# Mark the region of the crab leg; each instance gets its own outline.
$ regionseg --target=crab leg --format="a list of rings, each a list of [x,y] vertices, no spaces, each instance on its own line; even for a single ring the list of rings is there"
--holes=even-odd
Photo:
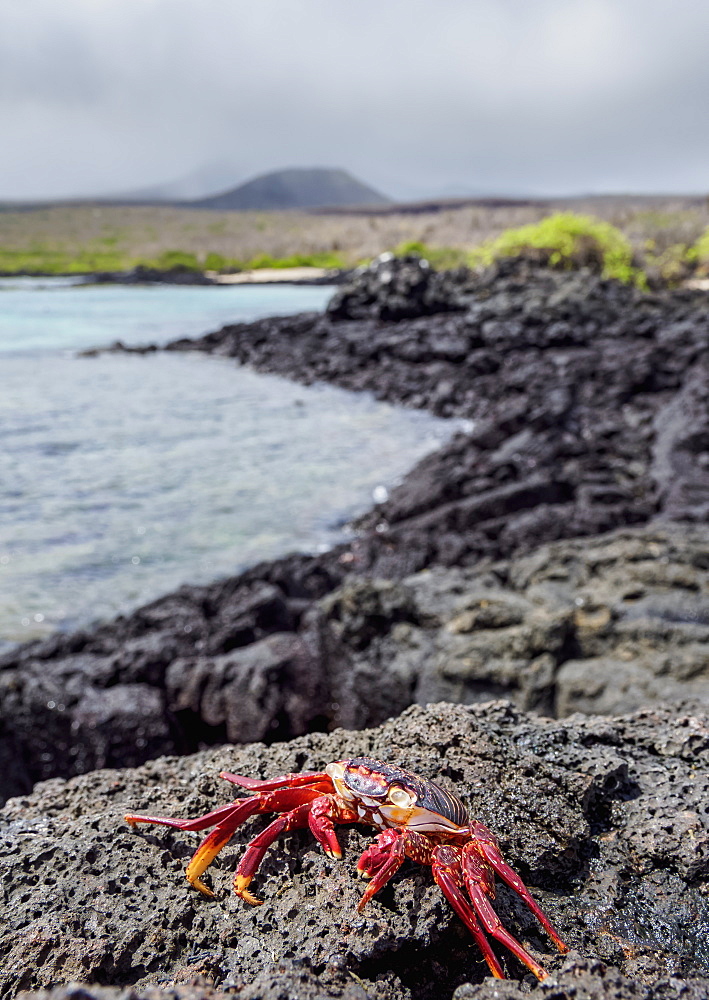
[[[197,818],[191,820],[179,819],[167,817],[129,814],[123,818],[133,827],[140,823],[153,823],[168,826],[182,830],[193,831],[199,831],[215,825],[221,822],[244,803],[252,800],[247,799],[229,803]]]
[[[193,820],[184,820],[166,817],[129,814],[124,818],[132,826],[142,822],[159,824],[183,830],[200,830],[210,826],[215,827],[201,843],[194,854],[186,871],[187,880],[205,895],[213,898],[214,894],[199,878],[212,861],[228,842],[241,824],[255,814],[273,812],[287,813],[318,798],[321,793],[313,785],[297,788],[283,788],[270,792],[260,792],[246,799],[238,800]]]
[[[245,852],[238,865],[234,878],[234,889],[236,894],[252,905],[261,905],[263,901],[252,895],[248,890],[248,886],[257,871],[268,848],[280,834],[299,828],[307,826],[312,803],[308,801],[273,820],[270,824],[247,845]]]
[[[357,908],[359,913],[377,892],[381,889],[398,870],[405,859],[406,834],[391,830],[386,830],[376,840],[375,845],[363,854],[358,863],[358,871],[366,875],[371,874],[372,878],[361,898]],[[369,868],[366,863],[369,854],[372,860],[373,868]]]
[[[475,832],[475,842],[467,845],[463,848],[464,858],[468,856],[472,850],[477,850],[501,879],[516,893],[521,897],[551,938],[559,951],[563,954],[569,950],[567,945],[562,941],[546,916],[531,895],[520,877],[503,859],[493,834],[479,823]],[[463,866],[465,872],[465,862]]]
[[[432,870],[434,879],[439,886],[457,914],[472,934],[493,976],[499,979],[506,978],[502,969],[481,927],[476,913],[462,892],[463,879],[461,874],[459,850],[448,846],[440,846],[433,849]]]
[[[465,885],[476,913],[485,930],[510,951],[540,980],[545,979],[549,974],[504,927],[490,902],[488,894],[495,891],[491,886],[491,874],[484,859],[480,855],[476,855],[474,844],[467,844],[460,852],[460,865]]]
[[[328,857],[338,860],[342,859],[342,851],[335,832],[334,821],[341,823],[355,823],[359,821],[359,816],[355,811],[339,802],[336,797],[329,795],[323,795],[312,802],[308,818],[308,824],[314,836]]]
[[[321,787],[323,792],[334,792],[332,781],[325,772],[311,773],[293,773],[270,779],[256,779],[223,771],[218,775],[222,778],[241,787],[255,791],[272,791],[284,788],[296,788],[311,785]]]

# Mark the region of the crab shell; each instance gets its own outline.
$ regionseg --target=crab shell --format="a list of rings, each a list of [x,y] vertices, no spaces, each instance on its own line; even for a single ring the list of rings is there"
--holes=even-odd
[[[324,771],[332,781],[336,792],[347,805],[356,810],[363,822],[384,828],[405,829],[447,839],[470,835],[470,820],[467,810],[458,798],[432,781],[426,780],[407,770],[367,757],[357,757],[330,763]]]

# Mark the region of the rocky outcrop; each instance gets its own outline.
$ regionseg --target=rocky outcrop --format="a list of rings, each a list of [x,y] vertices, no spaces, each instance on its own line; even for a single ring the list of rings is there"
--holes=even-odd
[[[231,799],[230,787],[216,777],[221,768],[257,776],[320,769],[329,761],[363,753],[405,765],[459,793],[476,817],[495,830],[507,858],[519,871],[572,950],[568,958],[558,955],[525,906],[503,886],[494,905],[504,924],[525,942],[552,975],[539,997],[645,997],[706,995],[709,985],[707,880],[709,876],[709,718],[697,709],[650,710],[619,718],[579,717],[557,721],[526,715],[502,701],[471,707],[443,705],[412,709],[374,730],[308,735],[286,744],[213,749],[190,757],[160,759],[133,770],[107,771],[42,784],[28,797],[13,799],[0,815],[3,905],[0,951],[0,988],[2,997],[74,979],[131,990],[131,997],[208,997],[230,989],[248,997],[432,998],[444,996],[492,998],[521,996],[524,968],[500,948],[510,983],[491,980],[473,941],[433,883],[429,869],[409,863],[360,915],[356,909],[362,889],[354,864],[374,832],[362,827],[339,828],[345,856],[341,863],[325,858],[307,832],[282,837],[269,851],[254,885],[265,902],[250,908],[230,893],[231,875],[244,844],[265,822],[255,819],[240,831],[206,876],[218,896],[210,901],[188,887],[182,872],[200,837],[158,826],[130,830],[121,817],[133,810],[193,817]]]
[[[670,525],[621,530],[590,540],[571,540],[541,547],[526,557],[491,563],[477,569],[436,567],[396,581],[352,577],[317,604],[310,617],[318,626],[323,655],[339,707],[338,723],[353,727],[377,724],[410,704],[441,700],[469,704],[504,695],[523,709],[560,717],[576,712],[610,714],[693,698],[709,703],[709,527]]]
[[[327,316],[335,320],[355,320],[366,319],[399,320],[445,312],[465,310],[469,300],[473,282],[471,273],[466,269],[455,271],[435,271],[426,260],[416,255],[396,257],[390,252],[377,257],[372,264],[358,268],[344,285],[336,291],[326,308]]]

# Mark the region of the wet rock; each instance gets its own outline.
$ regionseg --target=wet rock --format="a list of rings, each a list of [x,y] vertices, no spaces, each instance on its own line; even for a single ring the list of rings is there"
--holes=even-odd
[[[2,997],[14,996],[18,990],[56,987],[71,980],[131,989],[131,996],[192,997],[232,989],[250,996],[421,998],[517,996],[525,969],[500,948],[510,983],[489,980],[474,943],[433,883],[429,870],[409,863],[360,915],[355,911],[362,887],[354,863],[374,832],[361,827],[338,827],[346,857],[340,863],[325,858],[306,831],[283,836],[269,851],[254,885],[265,902],[261,907],[247,907],[230,892],[231,875],[244,844],[265,821],[257,818],[245,825],[206,875],[218,898],[209,901],[187,886],[182,872],[200,836],[159,826],[129,830],[121,815],[131,810],[193,817],[230,799],[230,789],[216,777],[222,768],[257,776],[320,768],[330,760],[363,753],[403,764],[459,793],[474,814],[497,833],[503,849],[572,948],[569,959],[557,954],[524,905],[502,886],[495,904],[499,916],[552,973],[542,996],[670,996],[672,987],[696,997],[709,990],[709,815],[709,718],[698,708],[648,710],[621,718],[575,717],[560,722],[518,712],[506,701],[483,705],[414,707],[375,730],[306,735],[289,743],[212,749],[190,757],[157,759],[136,769],[103,772],[40,784],[30,796],[12,799],[1,813],[3,907],[0,964]],[[90,988],[86,996],[114,998]]]

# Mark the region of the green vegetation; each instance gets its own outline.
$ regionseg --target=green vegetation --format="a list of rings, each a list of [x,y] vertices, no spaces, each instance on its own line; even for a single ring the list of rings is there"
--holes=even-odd
[[[448,247],[432,246],[420,241],[406,241],[399,244],[393,252],[398,256],[416,255],[429,261],[432,267],[438,270],[451,269],[469,265],[469,252],[459,247]]]
[[[129,270],[139,264],[156,268],[181,267],[227,273],[254,267],[322,266],[328,268],[351,267],[394,246],[396,254],[419,253],[438,269],[481,264],[512,253],[525,253],[559,267],[589,265],[608,275],[642,284],[679,283],[694,274],[709,275],[709,198],[634,198],[579,199],[555,205],[551,202],[492,205],[479,204],[406,214],[388,210],[379,215],[349,213],[328,215],[292,212],[222,212],[163,206],[58,205],[20,211],[0,205],[0,274],[68,274]]]
[[[26,249],[13,249],[0,247],[0,274],[30,274],[53,275],[91,273],[126,269],[131,266],[123,255],[114,250],[99,246],[89,246],[75,253],[64,248],[39,244]]]
[[[331,252],[324,251],[310,254],[293,254],[283,257],[275,257],[269,254],[260,254],[244,263],[244,269],[276,268],[312,267],[332,269],[340,269],[346,266],[345,262],[341,255]]]
[[[707,228],[692,247],[688,251],[687,256],[689,261],[696,266],[699,271],[703,274],[709,273],[709,228]]]
[[[696,258],[695,250],[683,243],[675,243],[661,249],[654,240],[647,240],[643,249],[643,260],[647,275],[656,275],[663,283],[674,285],[687,276],[688,272],[692,270],[693,262]]]
[[[553,267],[571,268],[585,264],[598,267],[604,276],[643,286],[647,283],[644,272],[633,264],[633,249],[629,241],[621,231],[607,222],[588,216],[565,212],[551,215],[537,223],[506,231],[470,253],[471,264],[488,265],[498,258],[518,255],[530,251],[537,252]]]
[[[709,227],[691,244],[676,237],[697,234],[696,217],[688,213],[643,212],[634,217],[633,223],[643,229],[648,226],[654,227],[655,237],[645,239],[641,245],[634,245],[620,229],[605,221],[585,215],[567,212],[552,214],[536,223],[505,230],[497,236],[470,250],[454,247],[431,246],[421,241],[401,242],[394,251],[397,256],[414,255],[426,258],[437,270],[465,265],[472,267],[488,266],[501,258],[528,254],[557,268],[593,267],[607,277],[644,288],[648,286],[648,279],[675,286],[694,272],[709,274]]]
[[[179,250],[166,250],[158,258],[153,261],[141,261],[140,263],[162,270],[202,271],[202,267],[195,254]]]
[[[239,260],[214,252],[208,252],[201,258],[191,252],[175,249],[164,250],[155,258],[142,258],[130,257],[116,249],[108,248],[107,244],[115,245],[115,240],[103,239],[98,243],[73,252],[65,247],[36,244],[27,249],[0,248],[0,274],[12,275],[19,274],[52,275],[85,274],[113,271],[127,271],[137,266],[141,266],[166,271],[178,269],[199,272],[208,270],[226,273],[250,269],[308,267],[339,269],[347,266],[343,256],[330,252],[319,252],[308,254],[293,254],[283,257],[261,254],[247,260]]]

